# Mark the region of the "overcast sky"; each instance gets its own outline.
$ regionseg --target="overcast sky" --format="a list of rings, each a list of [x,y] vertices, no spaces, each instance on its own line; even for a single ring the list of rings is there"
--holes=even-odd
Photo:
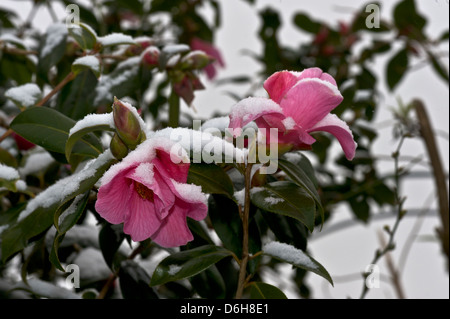
[[[253,75],[259,70],[259,66],[254,60],[242,54],[243,49],[259,52],[261,47],[257,34],[259,25],[256,11],[269,6],[280,11],[284,22],[281,34],[282,43],[295,47],[308,37],[291,26],[292,17],[295,12],[305,11],[314,18],[337,24],[339,20],[348,21],[351,17],[353,11],[360,8],[363,2],[355,0],[335,1],[328,0],[312,1],[286,0],[256,0],[257,5],[251,6],[243,0],[222,0],[223,26],[217,34],[216,42],[223,54],[227,67],[219,72],[219,79],[234,75]],[[316,298],[358,298],[362,288],[362,280],[351,281],[355,276],[363,271],[372,258],[375,250],[378,246],[377,233],[385,224],[393,225],[394,219],[388,219],[371,224],[370,228],[360,225],[327,234],[327,227],[352,218],[344,206],[332,221],[323,230],[322,236],[310,241],[309,247],[317,260],[323,264],[335,280],[335,287],[331,288],[318,276],[310,275],[309,280]],[[434,234],[434,230],[439,224],[439,218],[424,218],[423,225],[417,235],[405,267],[401,274],[407,297],[414,298],[449,298],[449,278],[445,268],[444,258],[440,255],[440,247],[437,242],[428,240]],[[435,129],[446,133],[437,138],[445,168],[448,173],[449,153],[449,88],[428,67],[409,73],[394,94],[388,94],[384,87],[379,88],[384,92],[385,97],[375,122],[382,123],[392,118],[389,108],[397,105],[396,98],[401,97],[403,101],[408,102],[415,98],[422,98],[430,113],[432,123]],[[212,83],[206,82],[206,90],[197,94],[194,104],[199,117],[206,118],[217,109],[224,113],[232,107],[234,101],[223,93],[224,87],[217,87]],[[428,17],[427,34],[437,36],[449,27],[449,9],[448,0],[417,0],[419,10]],[[403,187],[403,192],[407,197],[406,208],[418,208],[427,207],[427,199],[434,189],[434,185],[431,180],[409,180]],[[374,147],[375,154],[390,156],[396,145],[392,138],[391,128],[387,127],[379,131],[381,135]],[[401,223],[396,242],[398,247],[393,254],[396,263],[415,223],[415,218],[407,218]],[[31,1],[22,1],[0,0],[0,6],[13,7],[23,18],[28,15]],[[380,289],[375,289],[368,294],[368,298],[388,298],[396,296],[388,283],[382,281]],[[406,142],[401,154],[416,156],[424,153],[423,144],[417,140]],[[51,20],[45,10],[41,9],[36,16],[34,24],[44,31]],[[383,0],[382,16],[390,20],[393,4],[398,1]],[[384,68],[374,66],[381,83],[384,76]],[[392,171],[394,163],[388,162],[382,165],[381,170]],[[380,262],[382,276],[387,274],[384,260]],[[63,18],[65,13],[62,7],[55,6],[56,11]],[[225,87],[228,89],[244,92],[248,88]],[[444,45],[443,49],[448,52],[448,45]],[[380,65],[385,64],[386,60],[380,60]],[[443,61],[448,66],[448,59]],[[339,277],[352,274],[348,277]]]

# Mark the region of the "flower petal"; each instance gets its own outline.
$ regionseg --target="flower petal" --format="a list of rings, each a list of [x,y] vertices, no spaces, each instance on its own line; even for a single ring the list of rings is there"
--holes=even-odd
[[[129,205],[130,213],[127,220],[124,223],[124,233],[129,234],[134,242],[138,242],[151,237],[161,226],[161,221],[158,217],[158,215],[155,211],[155,207],[152,201],[142,199],[134,189],[134,185],[130,185],[130,189],[131,195]]]
[[[338,118],[335,114],[328,114],[325,118],[316,124],[312,129],[308,130],[308,132],[320,131],[324,131],[330,133],[336,137],[341,145],[346,156],[347,160],[352,160],[355,155],[357,144],[354,140],[353,135],[347,124],[342,120]]]
[[[230,122],[229,127],[234,129],[234,136],[239,136],[242,131],[238,129],[240,129],[249,123],[256,120],[262,116],[270,115],[274,116],[278,116],[283,119],[285,117],[280,106],[272,100],[265,98],[254,97],[250,97],[243,100],[239,102],[233,106],[230,115]]]
[[[123,222],[128,218],[129,210],[130,191],[129,191],[132,181],[125,177],[126,175],[135,170],[133,166],[128,169],[120,172],[108,183],[101,186],[99,189],[95,206],[96,211],[107,221],[113,224],[119,224]]]
[[[305,69],[300,75],[297,80],[300,80],[308,78],[317,78],[328,82],[332,84],[337,87],[337,84],[335,80],[332,76],[327,73],[323,72],[320,68],[308,68],[310,69]]]
[[[156,157],[154,160],[157,166],[157,171],[165,170],[167,173],[169,175],[178,182],[182,183],[186,183],[190,164],[188,163],[183,163],[182,159],[177,157],[179,159],[179,163],[173,163],[171,156],[175,156],[175,154],[171,154],[161,149],[156,149]]]
[[[343,98],[338,89],[332,84],[326,81],[315,78],[308,78],[300,81],[288,92],[280,104],[285,115],[293,118],[297,124],[307,131],[326,116],[329,112],[338,106],[342,102]]]
[[[152,235],[152,240],[161,246],[165,248],[182,246],[193,240],[193,236],[189,229],[187,225],[186,216],[186,208],[176,203],[172,208],[169,214],[163,221],[160,228],[156,233]]]
[[[172,184],[174,188],[174,191],[179,199],[178,203],[184,202],[183,206],[185,207],[187,216],[194,219],[199,221],[206,218],[208,209],[207,204],[207,199],[200,186],[192,184],[178,183],[172,179]]]
[[[264,87],[268,93],[271,99],[277,103],[280,103],[285,94],[298,82],[298,74],[292,72],[286,71],[282,71],[275,73],[266,80],[264,84]]]

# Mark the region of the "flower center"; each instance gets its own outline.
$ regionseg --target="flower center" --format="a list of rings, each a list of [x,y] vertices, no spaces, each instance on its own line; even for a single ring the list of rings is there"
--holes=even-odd
[[[135,181],[133,181],[135,190],[139,194],[142,199],[151,201],[152,203],[154,200],[154,192],[143,185],[142,184]]]

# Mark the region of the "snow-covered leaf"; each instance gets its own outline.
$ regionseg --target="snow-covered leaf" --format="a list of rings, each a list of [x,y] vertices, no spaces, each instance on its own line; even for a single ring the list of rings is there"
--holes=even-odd
[[[41,99],[42,95],[41,89],[37,85],[33,83],[29,83],[16,87],[8,89],[5,93],[5,97],[11,99],[18,107],[22,108],[26,108],[30,107],[34,105]]]
[[[83,57],[78,58],[73,62],[72,67],[72,72],[76,74],[80,73],[81,71],[85,69],[89,69],[94,73],[97,78],[100,77],[101,71],[100,62],[98,58],[92,55],[88,55]]]
[[[120,33],[113,33],[102,37],[98,37],[98,42],[104,47],[127,44],[131,45],[133,44],[137,44],[133,39],[131,36]]]
[[[39,70],[42,75],[46,75],[50,68],[55,65],[60,61],[63,56],[65,52],[68,33],[66,25],[62,23],[57,23],[50,25],[46,31],[41,48],[39,56]]]
[[[277,242],[270,242],[263,247],[263,253],[279,260],[293,265],[296,267],[310,271],[324,278],[328,281],[333,285],[333,281],[331,277],[324,267],[314,259],[307,254],[291,245],[283,243]]]
[[[78,24],[80,25],[71,25],[68,29],[69,34],[71,35],[80,46],[83,50],[88,50],[93,49],[97,42],[98,41],[96,32],[88,25],[83,23]]]

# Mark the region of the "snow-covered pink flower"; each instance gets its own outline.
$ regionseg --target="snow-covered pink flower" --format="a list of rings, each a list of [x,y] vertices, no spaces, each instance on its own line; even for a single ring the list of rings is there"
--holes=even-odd
[[[113,224],[124,224],[123,233],[130,234],[132,241],[141,241],[150,238],[158,244],[164,247],[175,247],[185,245],[194,238],[187,225],[187,217],[197,220],[203,220],[207,214],[206,197],[199,186],[186,183],[189,167],[189,160],[186,154],[171,153],[171,149],[174,143],[165,138],[153,138],[144,142],[131,152],[120,162],[114,165],[102,177],[95,208],[104,219]]]
[[[265,81],[264,86],[270,98],[251,97],[238,102],[233,108],[230,115],[230,128],[234,129],[235,135],[239,135],[239,129],[243,127],[250,122],[254,121],[259,128],[264,128],[268,132],[270,128],[278,128],[278,143],[291,145],[296,149],[310,149],[315,140],[309,133],[324,131],[330,133],[336,137],[340,143],[348,160],[353,159],[356,149],[356,145],[351,131],[346,123],[330,112],[342,102],[343,98],[333,77],[318,68],[311,68],[300,72],[281,71],[274,74]],[[268,134],[268,144],[270,142]]]

